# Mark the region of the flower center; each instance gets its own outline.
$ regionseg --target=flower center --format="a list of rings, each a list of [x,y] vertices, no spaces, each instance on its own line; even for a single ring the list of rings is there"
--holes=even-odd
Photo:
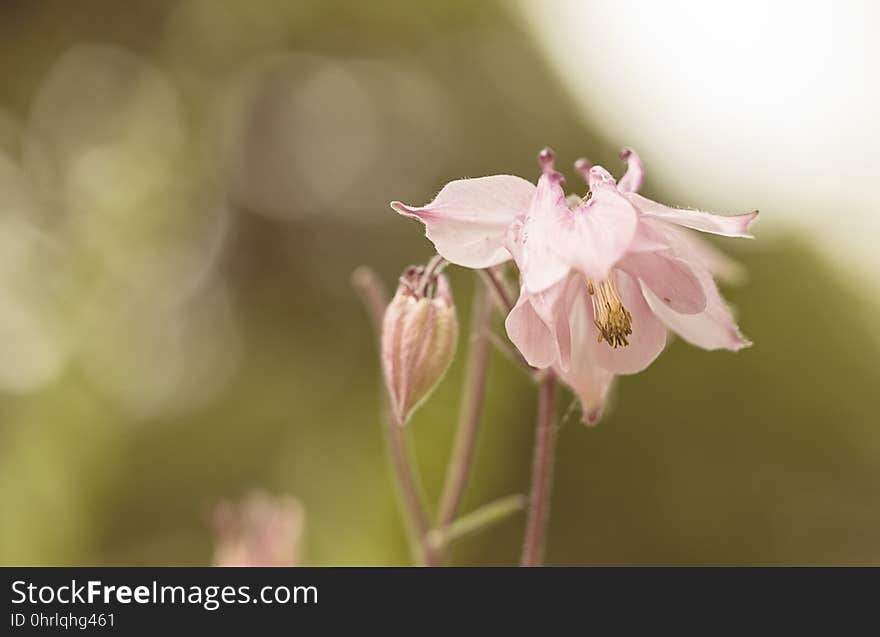
[[[595,285],[591,279],[587,281],[588,289],[592,302],[594,314],[594,322],[599,331],[598,342],[605,340],[611,347],[615,348],[629,345],[626,337],[632,334],[632,315],[623,305],[613,277]]]

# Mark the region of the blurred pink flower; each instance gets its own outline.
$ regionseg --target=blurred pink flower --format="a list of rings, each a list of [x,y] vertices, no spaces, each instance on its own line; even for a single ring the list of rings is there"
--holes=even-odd
[[[301,561],[302,540],[305,523],[305,512],[298,499],[288,496],[274,496],[262,491],[253,491],[237,502],[222,501],[214,508],[211,520],[215,536],[214,566],[298,566]]]
[[[732,237],[751,237],[748,231],[758,212],[735,216],[720,216],[700,211],[667,207],[637,194],[643,175],[642,163],[634,152],[623,151],[629,168],[618,184],[606,169],[581,160],[575,165],[590,187],[586,197],[564,196],[562,175],[554,170],[553,152],[546,148],[539,156],[543,172],[536,186],[520,178],[504,175],[450,182],[426,207],[412,207],[394,201],[391,206],[400,213],[422,220],[439,254],[456,264],[477,268],[493,266],[512,258],[520,270],[521,295],[506,321],[508,335],[530,365],[540,368],[553,367],[581,398],[586,422],[597,420],[614,375],[638,373],[650,364],[665,347],[667,327],[700,348],[737,350],[750,344],[740,333],[712,278],[712,270],[724,265],[712,246],[697,242],[682,228]]]

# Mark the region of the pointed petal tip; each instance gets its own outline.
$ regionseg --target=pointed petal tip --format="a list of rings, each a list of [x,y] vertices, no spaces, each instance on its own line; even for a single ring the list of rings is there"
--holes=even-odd
[[[412,216],[415,214],[411,211],[414,210],[402,202],[396,200],[389,203],[391,208],[400,214],[407,216]]]
[[[736,215],[732,215],[727,218],[737,218],[742,219],[742,225],[741,230],[738,234],[727,235],[736,238],[753,239],[757,239],[752,232],[752,228],[760,218],[759,210],[753,210],[753,211]]]
[[[582,418],[582,422],[585,426],[590,427],[594,427],[598,425],[602,417],[602,407],[596,407],[584,412]]]
[[[759,210],[754,210],[748,213],[729,215],[722,215],[689,208],[677,208],[660,204],[640,195],[633,191],[628,191],[623,194],[642,215],[650,217],[702,232],[735,238],[756,238],[749,233],[750,226],[754,224],[759,215]]]
[[[759,210],[756,209],[751,212],[745,215],[749,217],[745,225],[745,232],[750,233],[752,226],[761,218]],[[745,237],[755,239],[754,235],[749,234]]]
[[[412,207],[399,201],[390,201],[390,207],[396,212],[402,216],[413,219],[416,219],[426,225],[427,225],[430,217],[430,212],[427,206],[425,207]]]

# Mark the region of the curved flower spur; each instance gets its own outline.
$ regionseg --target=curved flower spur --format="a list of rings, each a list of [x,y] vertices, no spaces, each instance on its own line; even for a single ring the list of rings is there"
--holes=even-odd
[[[486,268],[513,259],[520,272],[520,297],[505,321],[508,336],[531,367],[553,368],[581,399],[585,423],[598,421],[607,391],[615,375],[636,373],[646,368],[665,348],[667,328],[701,348],[738,350],[750,344],[740,333],[713,280],[712,273],[730,265],[709,245],[693,236],[695,231],[732,237],[752,238],[749,229],[758,212],[725,217],[701,211],[668,207],[636,194],[643,179],[643,165],[635,151],[621,153],[629,166],[618,184],[606,169],[580,159],[575,166],[589,187],[586,196],[564,195],[564,177],[555,170],[552,150],[544,149],[539,156],[542,172],[536,186],[516,176],[500,175],[449,182],[428,205],[415,207],[392,201],[391,207],[401,214],[421,220],[438,253],[452,263],[471,268]]]

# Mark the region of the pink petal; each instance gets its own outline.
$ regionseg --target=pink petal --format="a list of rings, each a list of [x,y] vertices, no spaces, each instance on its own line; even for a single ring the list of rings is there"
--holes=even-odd
[[[708,350],[725,349],[736,351],[752,345],[740,332],[726,304],[708,271],[701,269],[694,270],[700,281],[707,299],[706,310],[697,314],[680,314],[671,309],[649,289],[643,288],[647,302],[656,315],[671,329],[689,343]]]
[[[673,254],[690,264],[691,270],[698,280],[706,297],[706,308],[702,313],[688,315],[676,312],[665,304],[649,289],[644,289],[646,300],[661,320],[670,328],[691,344],[710,350],[719,349],[739,350],[752,344],[741,334],[713,279],[710,268],[714,265],[704,260],[703,246],[693,240],[700,238],[687,231],[664,225],[662,229],[671,247]]]
[[[565,370],[569,369],[571,356],[571,334],[569,324],[569,311],[571,300],[569,280],[562,280],[541,293],[530,293],[523,285],[517,304],[511,311],[505,321],[505,326],[510,339],[531,366],[541,368],[556,365]]]
[[[525,286],[530,292],[538,292],[544,290],[565,278],[570,269],[566,262],[558,256],[555,245],[560,240],[559,231],[559,221],[570,215],[561,184],[564,180],[560,174],[550,170],[540,176],[535,194],[523,223],[515,240],[518,245],[509,248],[512,254],[518,255],[517,263]]]
[[[537,368],[544,368],[553,364],[557,358],[557,352],[552,333],[541,319],[531,302],[530,295],[523,286],[518,301],[505,320],[505,326],[509,338],[530,365]]]
[[[607,278],[609,271],[625,253],[635,234],[637,226],[637,215],[635,209],[617,190],[612,179],[608,176],[609,181],[593,180],[592,176],[599,171],[607,175],[601,167],[592,167],[591,172],[591,198],[573,210],[566,210],[544,218],[546,225],[543,231],[545,236],[552,239],[550,243],[551,249],[567,265],[580,271],[587,277],[597,281]]]
[[[619,267],[646,286],[668,307],[676,312],[684,314],[694,314],[704,311],[707,301],[702,285],[686,261],[673,256],[668,250],[666,254],[655,252],[646,252],[629,254],[620,262]]]
[[[581,403],[583,422],[588,425],[596,425],[602,416],[607,396],[615,378],[613,374],[596,364],[595,360],[590,357],[591,350],[586,339],[595,338],[588,328],[592,323],[592,313],[588,307],[589,301],[582,297],[573,304],[570,316],[570,322],[572,333],[572,356],[570,368],[566,370],[555,368],[562,381],[571,388]],[[581,288],[581,294],[586,294],[585,288]]]
[[[634,193],[638,191],[643,181],[644,173],[643,164],[636,152],[629,149],[624,149],[619,157],[627,162],[627,170],[618,183],[618,189],[622,192],[630,192]]]
[[[640,216],[639,215],[637,228],[632,241],[627,250],[628,253],[639,252],[654,252],[666,250],[670,249],[670,242],[667,236],[667,229],[678,228],[675,226],[654,220],[656,219]],[[692,232],[689,230],[681,230],[681,232]]]
[[[690,251],[699,262],[707,268],[712,275],[724,282],[735,284],[742,283],[746,277],[746,272],[742,265],[734,259],[730,257],[708,240],[690,229],[665,224],[665,233],[670,239],[674,239],[673,244],[686,243]]]
[[[573,367],[567,372],[556,370],[563,383],[570,387],[581,403],[582,422],[590,427],[598,424],[603,414],[606,400],[615,377],[613,374],[595,364],[590,364],[586,357],[581,356],[577,367]]]
[[[670,248],[681,256],[708,269],[711,274],[729,283],[742,283],[747,276],[742,265],[727,255],[699,233],[690,229],[663,222],[655,218],[641,216],[636,236],[630,247],[630,251],[660,251]]]
[[[397,201],[391,203],[392,208],[403,215],[419,219],[426,227],[426,235],[433,243],[438,253],[452,263],[471,268],[484,268],[499,264],[511,258],[504,246],[508,226],[518,216],[523,215],[528,211],[535,189],[531,183],[519,177],[507,175],[496,175],[487,177],[457,180],[446,184],[430,204],[420,207],[412,207]]]
[[[528,217],[518,217],[509,225],[506,235],[505,246],[520,270],[522,270],[522,264],[524,260],[522,240],[522,233],[524,225]]]
[[[629,200],[642,215],[658,219],[704,232],[733,237],[754,238],[749,231],[750,226],[758,216],[758,212],[754,211],[746,214],[730,216],[723,216],[701,211],[672,208],[655,202],[635,193],[625,193],[625,197]]]
[[[615,271],[617,285],[623,304],[632,316],[632,333],[628,338],[629,345],[613,349],[606,341],[598,342],[598,330],[591,321],[587,327],[588,346],[592,352],[591,356],[601,367],[610,372],[623,375],[638,373],[650,365],[662,351],[666,342],[666,327],[656,316],[645,300],[638,283],[627,274],[621,271]]]

